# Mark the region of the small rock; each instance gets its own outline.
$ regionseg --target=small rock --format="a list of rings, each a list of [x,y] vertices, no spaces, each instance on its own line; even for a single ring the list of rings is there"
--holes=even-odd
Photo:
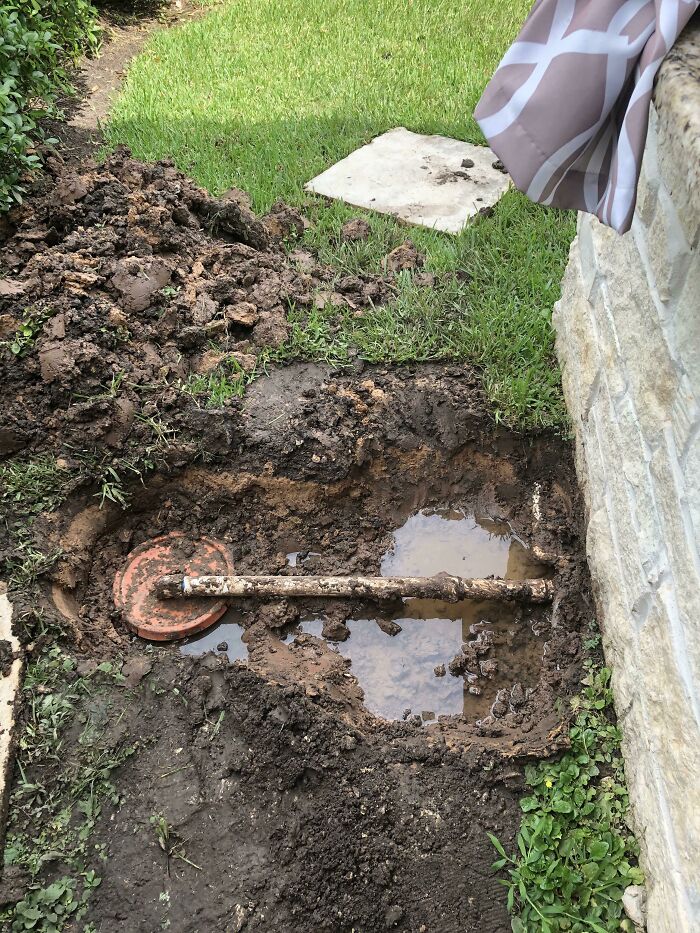
[[[202,293],[196,298],[192,312],[192,319],[195,325],[203,326],[211,322],[214,318],[218,310],[218,304],[209,295]]]
[[[392,636],[398,635],[402,630],[402,626],[395,621],[379,618],[376,621],[379,628],[386,634]]]
[[[231,933],[240,933],[247,924],[248,916],[248,912],[241,904],[236,904],[234,909],[230,927]]]
[[[523,705],[526,700],[525,690],[520,683],[515,683],[512,688],[510,695],[510,703],[512,707],[516,708]]]
[[[214,349],[210,349],[203,353],[194,363],[193,369],[196,373],[205,375],[215,370],[220,363],[225,359],[226,354]]]
[[[630,920],[639,928],[644,928],[646,921],[646,891],[644,887],[639,885],[631,885],[626,888],[623,894],[622,903],[625,911]]]
[[[222,652],[227,652],[229,647],[227,642],[225,641],[221,641],[223,642],[218,643],[216,647],[217,647],[217,651]]]
[[[322,637],[332,641],[346,641],[351,632],[343,620],[336,618],[326,618],[323,623],[322,633]]]
[[[244,372],[248,373],[253,371],[257,364],[257,359],[255,355],[241,352],[234,352],[230,354],[231,358],[237,362]]]
[[[507,714],[509,709],[508,702],[508,691],[505,689],[500,689],[497,694],[496,699],[493,704],[491,710],[492,715],[497,718],[502,718]]]
[[[370,224],[363,218],[353,218],[347,221],[342,225],[340,233],[341,240],[348,242],[354,242],[366,240],[369,237],[371,230]]]
[[[492,167],[496,170],[504,174],[509,174],[503,163],[500,159],[498,159],[492,163]]]
[[[385,913],[384,920],[386,929],[390,929],[397,925],[404,916],[404,909],[398,905],[392,905]]]
[[[443,664],[437,665],[434,669],[434,673],[436,677],[444,677],[446,674],[446,668],[444,662]]]
[[[466,158],[462,160],[461,164],[462,168],[467,169],[474,168],[475,164],[473,160],[468,158]]]

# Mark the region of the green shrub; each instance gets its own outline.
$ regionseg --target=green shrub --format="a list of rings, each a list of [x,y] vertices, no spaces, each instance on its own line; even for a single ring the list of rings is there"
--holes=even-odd
[[[35,146],[44,137],[40,125],[41,119],[54,113],[57,94],[68,90],[69,84],[65,66],[83,51],[96,49],[99,35],[94,7],[86,0],[3,0],[0,10],[0,211],[8,210],[14,203],[21,203],[27,177],[40,166]]]

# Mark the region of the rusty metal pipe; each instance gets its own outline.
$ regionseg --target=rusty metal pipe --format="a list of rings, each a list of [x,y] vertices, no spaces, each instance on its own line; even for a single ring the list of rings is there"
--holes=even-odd
[[[497,579],[464,579],[446,574],[439,574],[433,577],[293,576],[191,576],[171,575],[161,577],[156,587],[156,596],[166,599],[185,597],[267,597],[284,599],[300,597],[325,598],[357,598],[375,600],[392,600],[407,597],[415,597],[455,602],[466,599],[512,601],[531,603],[546,603],[552,600],[554,593],[553,581],[546,579],[512,580]]]

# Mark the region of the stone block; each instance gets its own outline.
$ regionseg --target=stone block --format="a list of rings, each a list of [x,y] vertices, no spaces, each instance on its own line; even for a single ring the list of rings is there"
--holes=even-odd
[[[635,825],[642,848],[641,863],[647,874],[649,933],[696,933],[700,926],[700,631],[700,217],[700,85],[688,80],[688,59],[700,64],[700,21],[690,40],[681,40],[663,65],[652,110],[632,233],[621,237],[583,214],[566,276],[564,297],[556,313],[557,350],[564,365],[564,389],[576,432],[577,462],[588,513],[586,546],[607,660],[611,666]]]
[[[598,346],[602,369],[605,375],[610,395],[613,400],[621,399],[629,392],[629,382],[627,376],[627,364],[623,356],[622,350],[615,325],[611,300],[607,280],[601,278],[598,288],[595,293],[593,313],[598,337]]]
[[[646,228],[652,222],[658,201],[659,177],[658,155],[655,129],[658,119],[653,107],[650,116],[650,124],[647,142],[642,163],[637,195],[636,214]]]
[[[596,256],[591,228],[591,215],[580,214],[576,244],[577,251],[573,258],[574,262],[578,261],[580,266],[581,284],[581,291],[584,299],[591,302],[598,283],[601,277]]]
[[[693,436],[686,450],[682,468],[685,479],[690,521],[692,525],[695,542],[700,542],[700,431]]]
[[[657,506],[650,467],[652,453],[646,444],[641,434],[637,412],[630,397],[626,397],[616,405],[616,423],[619,436],[619,462],[621,480],[626,486],[634,530],[635,546],[638,554],[641,570],[646,582],[652,584],[658,576],[666,562]]]
[[[577,249],[572,249],[568,268],[562,284],[562,295],[554,310],[553,322],[557,335],[557,343],[565,393],[569,401],[571,418],[578,421],[586,418],[591,393],[601,368],[600,356],[598,350],[599,342],[592,315],[592,310],[584,294]]]
[[[686,242],[695,249],[700,245],[700,168],[697,161],[700,157],[700,143],[696,147],[695,162],[691,161],[692,157],[688,152],[686,146],[686,139],[689,134],[684,134],[677,121],[673,119],[673,113],[665,111],[659,120],[657,138],[658,159],[657,163],[659,176],[665,190],[676,206],[679,221],[683,229]]]
[[[646,242],[648,259],[654,278],[654,283],[659,300],[664,303],[670,302],[674,296],[679,295],[690,261],[691,254],[689,245],[674,202],[666,191],[662,187],[658,193],[658,205],[652,222],[649,228]]]
[[[670,414],[670,420],[673,432],[675,446],[679,453],[679,460],[682,458],[687,447],[700,425],[700,408],[693,384],[686,374],[681,373],[679,383],[679,390],[674,400]],[[700,390],[700,383],[697,388]]]
[[[510,186],[510,178],[493,165],[497,156],[488,148],[437,135],[420,135],[399,126],[379,136],[307,183],[306,190],[359,207],[393,215],[409,223],[454,234],[460,233],[470,219],[497,203]]]
[[[647,553],[643,555],[640,549],[640,539],[633,488],[628,481],[624,472],[625,461],[634,459],[634,449],[628,452],[624,446],[617,421],[605,393],[602,393],[595,414],[595,427],[604,473],[601,478],[605,489],[605,504],[608,514],[610,545],[616,552],[617,562],[616,583],[624,597],[628,612],[632,613],[633,608],[648,589],[648,574],[643,566],[644,560],[651,561],[658,550],[658,544],[646,537],[644,542]]]
[[[634,399],[643,435],[648,444],[652,444],[662,430],[679,387],[680,378],[678,363],[672,352],[660,323],[656,305],[648,285],[645,267],[638,252],[634,238],[630,236],[618,238],[618,244],[606,258],[606,280],[609,298],[609,312],[613,320],[619,346],[619,355],[624,361],[629,389]]]
[[[671,428],[666,431],[666,444],[658,446],[653,453],[651,467],[662,537],[665,544],[670,574],[674,584],[678,605],[677,614],[681,631],[685,631],[684,661],[688,666],[698,699],[698,715],[700,719],[700,639],[697,626],[700,615],[700,556],[693,518],[694,508],[690,507],[689,489],[677,458]]]
[[[675,345],[678,356],[693,386],[700,390],[700,247],[693,252],[685,280],[682,285],[673,318],[673,325],[675,333]]]
[[[663,791],[670,821],[663,824],[659,810],[648,814],[648,818],[657,822],[653,832],[655,837],[666,836],[673,840],[671,848],[675,850],[678,869],[687,887],[700,889],[700,863],[696,857],[700,847],[700,785],[696,779],[700,769],[700,724],[695,716],[693,699],[682,671],[683,644],[676,639],[673,630],[679,624],[675,618],[675,597],[670,586],[665,585],[659,592],[646,623],[639,635],[640,687],[645,699],[645,721],[649,752],[657,764],[663,779]]]

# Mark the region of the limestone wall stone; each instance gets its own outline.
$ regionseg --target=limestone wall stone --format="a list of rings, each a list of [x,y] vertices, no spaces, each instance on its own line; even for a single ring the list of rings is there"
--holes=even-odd
[[[623,237],[582,214],[554,320],[565,393],[576,436],[578,469],[587,505],[587,551],[596,591],[607,659],[612,668],[636,830],[642,846],[648,889],[648,930],[652,933],[698,933],[700,929],[700,22],[697,15],[662,68],[657,88],[633,229]]]

